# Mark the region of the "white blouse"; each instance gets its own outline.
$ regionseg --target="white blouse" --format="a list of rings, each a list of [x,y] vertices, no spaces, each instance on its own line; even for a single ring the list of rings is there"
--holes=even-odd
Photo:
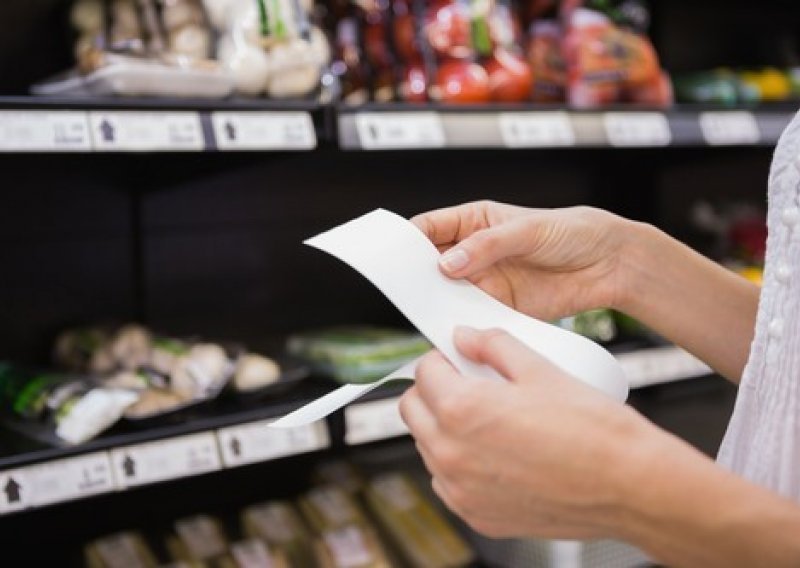
[[[769,177],[768,198],[768,233],[764,280],[759,303],[755,334],[748,362],[744,370],[732,418],[718,455],[718,462],[732,471],[754,482],[800,502],[800,112],[782,134],[775,151]]]

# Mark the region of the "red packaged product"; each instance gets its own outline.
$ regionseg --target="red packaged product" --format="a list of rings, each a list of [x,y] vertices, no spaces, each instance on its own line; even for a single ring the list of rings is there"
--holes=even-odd
[[[544,103],[560,103],[566,101],[566,93],[567,77],[566,64],[562,54],[562,37],[561,28],[556,20],[540,20],[532,24],[528,49],[528,59],[532,72],[533,82],[531,99],[535,102]]]
[[[661,74],[656,53],[648,39],[630,31],[618,28],[606,16],[594,11],[580,8],[572,11],[563,47],[568,76],[568,102],[574,106],[591,107],[606,105],[620,100],[623,89],[635,89],[653,83]]]
[[[452,104],[477,104],[489,102],[491,96],[488,73],[481,65],[465,59],[450,59],[442,62],[439,66],[436,77],[436,86],[434,90],[435,98],[443,103]]]
[[[515,53],[504,48],[496,48],[492,57],[485,62],[484,66],[488,74],[491,101],[512,103],[525,101],[530,97],[533,80],[533,75],[530,67],[525,59]]]
[[[431,5],[427,11],[425,22],[425,34],[427,42],[438,56],[444,58],[466,58],[474,56],[474,52],[472,48],[472,20],[470,12],[470,6],[464,1],[438,0]]]

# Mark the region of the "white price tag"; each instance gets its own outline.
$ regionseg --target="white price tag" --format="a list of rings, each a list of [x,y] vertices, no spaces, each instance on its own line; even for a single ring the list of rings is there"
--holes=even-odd
[[[504,144],[510,148],[541,147],[559,147],[575,145],[575,134],[568,114],[564,112],[530,112],[528,113],[501,113],[498,120]]]
[[[656,112],[610,112],[603,115],[606,134],[611,145],[617,147],[639,147],[666,146],[671,142],[672,138],[668,120],[664,114]]]
[[[223,428],[217,431],[223,462],[226,467],[231,467],[324,449],[331,445],[326,424],[322,421],[291,429],[268,429],[269,420]]]
[[[108,453],[102,452],[71,458],[63,459],[36,465],[26,468],[27,483],[32,487],[32,506],[41,506],[108,492],[115,490],[115,484]]]
[[[701,113],[699,119],[704,138],[709,145],[723,145],[756,144],[760,139],[760,132],[754,115],[746,111],[716,111]]]
[[[25,469],[18,469],[16,470],[9,470],[0,472],[0,515],[24,509],[32,504],[32,487],[27,477]]]
[[[90,112],[90,122],[94,148],[99,151],[196,151],[204,149],[204,138],[199,114],[195,112],[138,112],[116,111],[102,112]]]
[[[644,349],[629,353],[619,354],[617,358],[629,380],[631,388],[636,388],[663,383],[704,376],[713,372],[707,365],[680,347],[673,346]]]
[[[445,136],[443,126],[439,115],[434,112],[395,112],[390,113],[358,113],[355,117],[355,123],[362,148],[366,150],[440,148],[445,146]]]
[[[346,429],[345,442],[350,445],[355,445],[400,436],[408,433],[409,431],[399,412],[399,397],[351,405],[345,409],[345,419]]]
[[[122,488],[190,476],[221,469],[221,464],[215,436],[212,432],[202,433],[116,449],[112,451],[112,460],[118,484]]]
[[[91,151],[91,141],[87,117],[87,113],[75,111],[0,111],[0,151],[9,152],[58,152]]]
[[[211,117],[218,149],[223,150],[310,150],[315,148],[317,144],[316,134],[311,116],[306,112],[214,112]]]

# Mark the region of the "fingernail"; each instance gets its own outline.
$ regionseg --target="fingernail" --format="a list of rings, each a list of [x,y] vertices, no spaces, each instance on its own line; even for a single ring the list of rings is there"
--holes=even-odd
[[[441,266],[448,272],[455,272],[465,267],[468,263],[469,259],[467,253],[462,249],[452,249],[443,255],[440,260]]]

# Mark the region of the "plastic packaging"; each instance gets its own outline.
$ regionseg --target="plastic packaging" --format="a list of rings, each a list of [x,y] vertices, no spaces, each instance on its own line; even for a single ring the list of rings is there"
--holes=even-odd
[[[387,374],[428,351],[431,347],[429,342],[420,334],[391,329],[363,326],[330,328],[295,335],[289,338],[286,348],[290,353],[309,362],[316,372],[332,377],[341,382],[357,383],[370,382]]]

